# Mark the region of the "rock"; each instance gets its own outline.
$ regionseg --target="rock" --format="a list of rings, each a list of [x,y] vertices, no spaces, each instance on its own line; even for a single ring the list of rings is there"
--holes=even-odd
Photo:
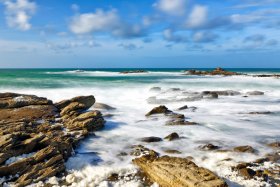
[[[214,153],[229,153],[233,151],[230,150],[215,150]]]
[[[213,173],[210,170],[199,167],[193,162],[189,160],[184,158],[170,157],[166,155],[159,157],[157,153],[150,149],[149,153],[139,158],[133,159],[132,162],[140,167],[143,172],[153,180],[161,186],[168,187],[181,187],[185,186],[192,187],[204,186],[211,187],[228,187],[225,181],[220,179]]]
[[[205,98],[212,99],[218,98],[218,94],[213,92],[212,94],[212,92],[208,94],[207,95]]]
[[[169,92],[180,91],[182,89],[178,88],[171,88],[168,90],[166,91]]]
[[[150,112],[145,115],[145,116],[149,116],[155,114],[166,114],[172,111],[167,110],[169,109],[163,105],[161,105],[161,106],[153,108]]]
[[[264,92],[256,91],[252,91],[250,92],[246,92],[246,95],[264,95]]]
[[[211,91],[203,91],[202,90],[201,95],[205,96],[211,93],[209,92]]]
[[[241,95],[241,93],[236,91],[231,90],[228,90],[224,91],[212,91],[209,93],[215,93],[219,96],[230,96]]]
[[[67,129],[71,131],[78,130],[83,130],[94,131],[98,130],[103,127],[106,122],[102,117],[102,114],[97,110],[93,111],[92,111],[84,113],[73,119],[67,125]]]
[[[212,150],[218,149],[219,147],[212,144],[208,144],[206,145],[202,145],[198,147],[201,151]]]
[[[253,176],[257,173],[255,171],[249,168],[243,168],[239,170],[238,174],[243,177],[247,180],[249,180],[253,178]]]
[[[274,112],[266,111],[268,112],[249,112],[249,114],[270,114]]]
[[[92,106],[95,108],[101,109],[104,110],[113,110],[117,109],[115,108],[103,103],[96,103]]]
[[[165,153],[176,154],[180,154],[182,153],[176,150],[166,150]]]
[[[86,108],[85,104],[80,103],[76,102],[73,102],[67,106],[60,112],[61,116],[63,116],[71,114],[71,112],[75,111],[76,112],[80,113],[82,111],[86,109]]]
[[[161,87],[153,87],[148,91],[152,92],[156,92],[161,91]]]
[[[280,160],[280,157],[279,152],[274,152],[276,153],[268,154],[264,155],[268,158],[266,159],[270,159],[268,160],[274,162]]]
[[[173,119],[179,119],[177,118],[181,119],[184,119],[185,118],[184,114],[178,114],[172,113],[168,113],[165,115]]]
[[[84,104],[84,109],[82,110],[86,110],[88,109],[95,103],[95,99],[94,96],[90,95],[88,96],[81,96],[75,97],[69,100],[64,100],[60,102],[56,103],[55,102],[56,109],[57,107],[60,111],[61,110],[70,104],[74,102],[81,103],[79,104]]]
[[[17,120],[23,119],[25,118],[34,121],[42,120],[42,119],[46,120],[50,120],[53,121],[54,119],[54,117],[58,117],[59,115],[59,111],[52,105],[31,105],[29,106],[25,106],[20,108],[10,109],[4,109],[0,110],[0,120],[12,121]]]
[[[194,160],[194,158],[190,156],[187,156],[186,159],[190,160]]]
[[[183,110],[188,109],[188,106],[186,105],[183,106],[177,109],[178,110]]]
[[[215,69],[211,71],[197,71],[193,69],[194,70],[184,70],[188,73],[185,74],[194,75],[222,75],[226,76],[237,75],[247,75],[245,74],[233,72],[230,72],[223,69],[219,67],[220,68]]]
[[[273,147],[278,148],[280,147],[280,143],[278,142],[273,142],[275,143],[265,144],[269,147]]]
[[[162,141],[162,139],[158,137],[152,137],[154,136],[150,137],[147,137],[140,139],[142,142],[157,142]]]
[[[234,149],[235,152],[243,152],[250,153],[254,153],[254,149],[250,146],[246,145],[248,146],[244,146],[236,147]]]
[[[172,133],[165,137],[164,139],[166,139],[170,141],[174,140],[179,138],[179,135],[175,132],[173,133]]]
[[[182,95],[187,96],[200,96],[200,93],[198,92],[182,92]]]
[[[1,93],[0,96],[0,109],[18,108],[26,106],[35,105],[51,105],[53,104],[51,100],[47,100],[47,99],[42,97],[38,97],[34,95],[27,95],[12,93]]]
[[[173,120],[167,121],[165,125],[167,126],[182,125],[199,125],[199,123],[191,122],[187,121],[183,119],[179,119],[177,120]]]
[[[126,71],[120,72],[120,74],[124,74],[137,73],[148,73],[148,71],[141,70],[137,70],[135,71]]]

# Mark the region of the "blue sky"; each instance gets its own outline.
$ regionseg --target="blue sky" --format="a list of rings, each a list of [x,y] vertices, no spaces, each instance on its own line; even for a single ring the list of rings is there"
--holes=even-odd
[[[145,0],[141,1],[101,0],[82,0],[78,1],[70,0],[0,0],[0,68],[133,68],[159,68],[220,67],[255,68],[280,68],[280,0],[229,0],[225,1],[217,0]]]

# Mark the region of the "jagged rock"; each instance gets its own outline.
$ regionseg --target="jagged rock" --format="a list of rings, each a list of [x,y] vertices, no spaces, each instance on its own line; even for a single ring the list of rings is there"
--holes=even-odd
[[[186,105],[183,106],[177,109],[178,110],[183,110],[188,109],[188,106]]]
[[[265,155],[267,158],[268,159],[273,162],[280,160],[280,157],[279,152],[274,152],[276,153],[268,154]]]
[[[250,153],[254,153],[254,149],[250,146],[241,146],[239,147],[235,147],[234,150],[236,152],[243,152]]]
[[[264,92],[258,91],[253,91],[249,92],[246,92],[246,95],[264,95]]]
[[[95,131],[103,127],[106,122],[102,117],[102,114],[97,110],[93,111],[92,111],[84,113],[75,118],[68,123],[70,124],[67,124],[67,129],[71,131],[78,130],[82,130]]]
[[[208,144],[206,145],[202,145],[198,147],[201,151],[212,150],[218,149],[219,147],[212,144]]]
[[[153,108],[150,112],[145,115],[145,116],[149,116],[155,114],[166,114],[172,111],[167,110],[169,109],[163,105],[161,105],[161,106]]]
[[[0,120],[4,120],[9,121],[19,120],[24,118],[29,119],[33,121],[37,121],[42,119],[46,120],[50,120],[53,121],[55,116],[56,117],[59,116],[59,111],[52,105],[29,105],[31,106],[26,106],[19,108],[8,109],[4,109],[0,110]]]
[[[280,147],[280,143],[279,142],[275,142],[273,143],[265,144],[269,147],[273,147],[278,148]]]
[[[212,187],[228,187],[227,183],[219,178],[213,173],[210,170],[199,167],[193,162],[189,160],[184,158],[170,157],[166,155],[158,158],[158,154],[152,150],[150,150],[149,153],[139,158],[133,159],[132,162],[140,167],[143,172],[153,180],[161,186],[168,187],[184,187],[182,186],[191,187],[203,186]]]
[[[33,105],[51,105],[53,104],[51,100],[47,100],[47,99],[42,97],[38,97],[34,95],[26,95],[14,93],[1,93],[0,96],[0,109],[17,108]]]
[[[179,138],[179,135],[175,132],[173,133],[172,133],[165,137],[164,139],[166,139],[170,141],[174,140]]]
[[[238,174],[241,176],[242,176],[247,180],[249,180],[253,178],[256,173],[255,171],[249,168],[243,168],[241,169],[240,169]]]
[[[166,122],[165,125],[167,126],[182,125],[200,125],[198,123],[186,121],[185,119],[179,119],[175,120],[171,120]]]
[[[166,150],[165,153],[176,154],[180,154],[182,153],[177,150]]]
[[[155,92],[161,91],[161,87],[153,87],[148,91]]]
[[[95,108],[101,109],[104,110],[113,110],[117,109],[115,108],[103,103],[96,103],[92,106]]]
[[[55,102],[56,109],[57,107],[60,111],[61,110],[70,104],[74,102],[81,103],[79,104],[83,104],[85,105],[83,110],[87,110],[88,109],[95,103],[95,99],[94,96],[90,95],[88,96],[81,96],[75,97],[69,100],[64,100],[60,102],[56,103]]]
[[[162,139],[158,137],[152,137],[154,136],[150,137],[147,137],[140,139],[142,142],[157,142],[162,141]]]
[[[78,112],[82,112],[80,111],[85,110],[86,107],[85,104],[80,103],[76,102],[73,102],[67,106],[60,112],[61,116],[69,115],[72,111]]]
[[[235,75],[246,75],[241,73],[231,72],[227,71],[219,67],[218,68],[211,71],[197,71],[193,69],[194,70],[184,70],[186,71],[186,75],[222,75],[226,76]]]

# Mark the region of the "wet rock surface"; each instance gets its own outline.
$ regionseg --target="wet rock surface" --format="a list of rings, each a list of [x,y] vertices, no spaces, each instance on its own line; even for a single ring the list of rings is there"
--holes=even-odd
[[[174,140],[179,138],[179,135],[175,132],[173,133],[172,133],[165,137],[164,139],[166,139],[170,141]]]
[[[197,148],[200,148],[198,149],[202,151],[213,150],[220,148],[219,147],[212,144],[208,144],[206,145],[202,145]]]
[[[236,152],[251,153],[254,153],[254,149],[250,146],[246,145],[248,146],[245,146],[235,147],[234,150]]]
[[[90,136],[94,136],[93,131],[97,130],[104,126],[106,121],[102,119],[102,114],[98,111],[83,112],[94,104],[95,100],[93,96],[80,96],[69,100],[65,100],[54,105],[53,106],[52,101],[34,96],[11,93],[0,93],[2,108],[0,112],[0,177],[6,177],[8,182],[20,187],[46,180],[50,177],[59,175],[66,169],[65,162],[73,153],[73,149],[77,148],[80,141]],[[56,123],[55,118],[59,116],[59,111],[62,115],[64,124]],[[24,154],[28,154],[28,157],[21,159],[13,159]],[[69,134],[65,129],[72,131]],[[37,122],[42,119],[45,120],[42,122]]]
[[[94,103],[93,107],[98,109],[105,110],[116,110],[116,108],[115,108],[103,103]]]
[[[148,117],[149,116],[156,114],[164,114],[171,113],[170,109],[169,111],[168,108],[166,106],[162,105],[161,106],[153,108],[150,112],[145,115],[146,116]]]
[[[142,171],[149,177],[156,182],[161,186],[170,187],[180,187],[184,186],[193,187],[197,186],[218,187],[228,187],[227,183],[219,178],[213,173],[205,168],[199,167],[193,162],[187,159],[183,158],[174,157],[170,157],[166,155],[159,157],[158,153],[152,150],[150,150],[148,154],[141,156],[143,157],[133,159],[132,162],[140,167]]]
[[[245,74],[234,72],[230,72],[223,69],[219,67],[218,68],[211,71],[197,71],[193,69],[191,70],[185,70],[186,73],[183,75],[223,75],[227,76],[236,75],[245,75]]]

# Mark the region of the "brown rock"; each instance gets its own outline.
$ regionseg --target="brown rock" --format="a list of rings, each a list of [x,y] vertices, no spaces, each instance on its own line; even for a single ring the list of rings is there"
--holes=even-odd
[[[192,122],[187,121],[183,119],[179,119],[177,120],[173,120],[167,121],[165,125],[169,126],[180,125],[200,125],[198,123]]]
[[[148,71],[141,70],[137,70],[135,71],[126,71],[120,72],[120,74],[124,74],[137,73],[148,73]]]
[[[83,104],[85,105],[83,110],[87,110],[88,109],[95,103],[95,99],[94,96],[90,95],[88,96],[81,96],[75,97],[69,100],[64,100],[58,103],[55,103],[55,106],[60,110],[61,110],[70,104],[74,102],[81,103],[79,104]]]
[[[178,110],[183,110],[188,109],[188,106],[186,105],[183,106],[177,109]]]
[[[276,142],[272,143],[266,145],[269,147],[274,147],[279,148],[280,147],[280,143],[279,142]]]
[[[268,112],[249,112],[249,114],[270,114],[274,112],[266,111]]]
[[[178,139],[179,137],[179,135],[175,132],[173,133],[172,133],[165,137],[164,139],[166,139],[170,141],[175,140],[173,139]]]
[[[149,116],[155,114],[162,114],[160,113],[165,114],[166,114],[170,112],[167,107],[166,107],[163,105],[161,105],[161,106],[153,108],[150,112],[145,115],[145,116]]]
[[[133,163],[139,166],[144,173],[161,186],[168,187],[184,187],[182,186],[191,187],[203,186],[212,187],[228,187],[225,181],[219,179],[215,174],[208,170],[203,168],[196,165],[191,161],[187,159],[174,157],[170,157],[166,155],[158,158],[158,154],[152,150],[150,150],[149,154],[136,159],[132,160]]]
[[[212,144],[208,144],[206,145],[202,145],[198,147],[201,151],[212,150],[218,149],[219,147]]]
[[[268,159],[273,162],[280,160],[280,157],[279,152],[274,152],[276,153],[268,154],[265,155],[267,158]]]
[[[218,153],[222,153],[233,152],[230,150],[216,150],[213,152]]]
[[[253,176],[257,173],[253,170],[248,168],[243,168],[239,170],[239,175],[243,177],[247,180],[249,180],[253,178]]]
[[[150,137],[146,137],[141,139],[142,142],[157,142],[162,141],[162,139],[158,137],[152,137],[154,136]]]
[[[73,102],[66,107],[60,112],[61,116],[67,115],[68,114],[69,116],[70,112],[74,111],[79,112],[81,112],[83,109],[84,111],[86,107],[85,104],[80,103],[76,102]]]
[[[250,146],[246,145],[248,146],[244,146],[236,147],[234,149],[235,152],[243,152],[250,153],[254,153],[254,149]]]
[[[104,110],[116,110],[116,108],[115,108],[103,103],[96,103],[92,106],[95,108],[101,109]]]
[[[165,153],[176,154],[180,154],[182,153],[176,150],[166,150]]]
[[[29,105],[31,106],[20,107],[22,108],[10,109],[4,109],[0,110],[0,120],[4,120],[9,121],[19,120],[25,118],[33,121],[37,121],[42,119],[46,120],[50,120],[53,121],[54,119],[54,117],[59,116],[58,110],[52,105]]]

